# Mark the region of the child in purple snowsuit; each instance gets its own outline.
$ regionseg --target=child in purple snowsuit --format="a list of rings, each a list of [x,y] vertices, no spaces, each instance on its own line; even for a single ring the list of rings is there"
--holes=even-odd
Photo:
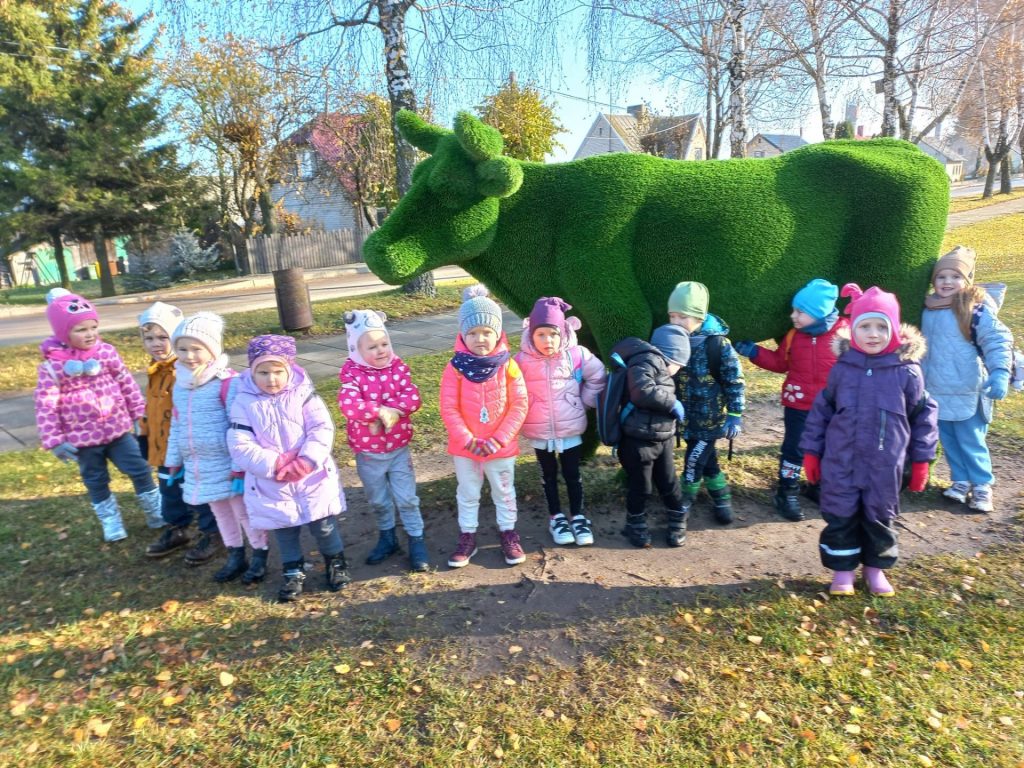
[[[821,482],[821,514],[827,524],[819,539],[822,564],[835,572],[829,592],[834,595],[853,595],[856,566],[863,564],[864,578],[871,593],[880,597],[896,594],[884,572],[896,564],[898,547],[895,525],[905,461],[913,463],[909,490],[924,491],[930,463],[935,457],[937,438],[937,406],[926,391],[919,362],[925,352],[925,341],[918,328],[900,322],[900,308],[896,297],[874,286],[865,292],[852,282],[842,288],[842,295],[852,297],[846,313],[850,315],[852,338],[836,337],[837,362],[830,372],[826,387],[816,398],[800,442],[808,482]]]
[[[300,542],[301,527],[305,525],[313,535],[325,562],[327,588],[336,592],[351,581],[336,518],[345,508],[345,500],[332,454],[335,428],[324,401],[318,396],[307,373],[295,363],[296,348],[293,337],[266,335],[252,339],[247,350],[251,368],[241,375],[237,395],[233,401],[227,441],[233,459],[244,472],[244,501],[251,525],[264,530],[273,530],[280,549],[284,580],[278,596],[283,603],[299,599],[305,578],[303,553]]]

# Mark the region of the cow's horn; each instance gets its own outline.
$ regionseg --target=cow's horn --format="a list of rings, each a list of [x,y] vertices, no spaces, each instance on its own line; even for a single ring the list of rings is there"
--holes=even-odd
[[[499,131],[491,126],[485,124],[468,112],[462,111],[457,114],[454,125],[454,132],[460,143],[473,160],[478,162],[492,159],[500,156],[503,149],[503,140]]]
[[[431,124],[427,122],[411,110],[401,109],[396,116],[396,122],[401,133],[412,145],[429,154],[433,154],[437,147],[439,140],[450,132],[446,129]]]

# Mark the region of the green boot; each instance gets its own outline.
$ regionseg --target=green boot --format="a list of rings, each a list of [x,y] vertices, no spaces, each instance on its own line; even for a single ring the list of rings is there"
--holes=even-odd
[[[714,477],[706,479],[706,486],[713,503],[713,512],[715,519],[719,524],[725,525],[733,522],[733,511],[731,503],[731,492],[724,471]]]

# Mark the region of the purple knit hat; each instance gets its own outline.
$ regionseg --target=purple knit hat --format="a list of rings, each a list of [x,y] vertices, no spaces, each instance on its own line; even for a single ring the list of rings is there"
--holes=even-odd
[[[556,297],[541,297],[535,303],[529,315],[529,328],[535,329],[541,326],[551,326],[557,329],[561,334],[565,334],[565,313],[572,307],[560,298]]]
[[[261,363],[271,361],[277,361],[289,368],[294,364],[296,353],[295,339],[289,336],[267,334],[253,338],[248,344],[248,356],[250,369],[254,369]]]

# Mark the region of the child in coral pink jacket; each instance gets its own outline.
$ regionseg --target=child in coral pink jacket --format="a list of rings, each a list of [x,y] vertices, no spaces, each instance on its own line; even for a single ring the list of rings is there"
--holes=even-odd
[[[555,544],[593,545],[592,524],[583,513],[583,488],[579,470],[582,453],[582,435],[587,426],[586,408],[596,406],[598,394],[604,389],[606,376],[603,363],[588,350],[577,343],[575,332],[581,325],[578,318],[564,315],[572,307],[558,297],[543,297],[538,299],[524,325],[520,351],[515,358],[523,373],[529,397],[529,407],[521,433],[529,439],[541,468],[544,491],[550,515],[549,529]],[[558,484],[559,460],[567,487],[570,510],[569,519],[561,512]]]
[[[145,415],[145,401],[139,388],[114,347],[100,339],[97,312],[89,301],[58,287],[48,293],[46,311],[53,333],[40,347],[44,359],[38,370],[38,381],[35,393],[35,411],[42,447],[63,461],[75,460],[107,542],[119,541],[127,537],[116,498],[110,491],[109,461],[131,478],[149,528],[164,527],[159,491],[133,433],[135,423]]]
[[[348,442],[356,457],[356,467],[369,503],[377,518],[379,540],[365,561],[373,566],[400,550],[396,535],[395,507],[408,536],[410,571],[429,571],[430,565],[410,448],[413,430],[410,418],[422,405],[418,388],[413,382],[409,368],[394,352],[385,325],[386,315],[368,309],[345,313],[346,335],[349,357],[339,373],[338,405],[347,422]]]
[[[459,315],[459,334],[456,340],[455,353],[442,375],[440,391],[440,411],[449,434],[448,451],[453,457],[458,484],[457,495],[460,535],[457,547],[447,562],[451,568],[463,568],[477,551],[476,538],[481,493],[484,477],[488,480],[495,505],[503,555],[509,565],[521,564],[526,559],[515,527],[517,514],[514,480],[515,458],[519,452],[517,438],[526,416],[528,403],[525,383],[519,367],[511,357],[507,339],[502,330],[501,308],[487,296],[487,289],[478,285],[465,289]]]

